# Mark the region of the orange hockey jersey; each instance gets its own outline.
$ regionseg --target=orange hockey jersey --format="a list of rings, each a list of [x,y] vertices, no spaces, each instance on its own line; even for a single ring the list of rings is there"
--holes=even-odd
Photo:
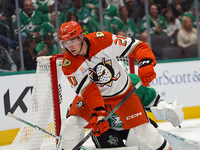
[[[89,53],[87,58],[79,55],[75,56],[71,55],[68,51],[64,55],[62,67],[64,74],[68,79],[76,93],[85,100],[90,108],[93,109],[97,107],[103,107],[107,102],[111,103],[119,99],[122,99],[127,92],[132,88],[131,81],[128,76],[124,70],[117,61],[116,56],[128,56],[136,58],[138,62],[144,58],[148,58],[153,60],[153,65],[155,65],[156,61],[154,56],[149,46],[144,42],[140,41],[136,39],[132,39],[128,37],[124,37],[118,36],[108,32],[104,31],[105,32],[98,32],[87,34],[84,39],[88,46]]]

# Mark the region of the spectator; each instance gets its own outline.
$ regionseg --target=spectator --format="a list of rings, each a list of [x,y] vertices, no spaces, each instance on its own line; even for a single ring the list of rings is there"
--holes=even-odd
[[[122,0],[106,0],[106,3],[114,5],[119,11],[120,6],[121,7],[124,6],[124,1]]]
[[[159,15],[159,9],[157,5],[153,3],[154,4],[150,4],[149,8],[149,12],[150,16],[149,15],[150,27],[150,34],[153,35],[166,35],[167,27],[167,25],[165,19],[162,15]],[[140,22],[140,33],[144,32],[147,28],[146,21],[146,16],[144,16]]]
[[[187,12],[187,7],[189,6],[184,5],[182,2],[182,0],[172,0],[174,1],[170,4],[169,5],[169,6],[172,10],[175,17],[176,18],[178,18],[180,20],[182,16],[182,15],[186,10]]]
[[[182,22],[184,17],[186,16],[190,17],[193,23],[193,25],[195,28],[197,24],[195,14],[195,3],[193,2],[191,6],[189,11],[185,12],[182,16],[181,21]],[[200,2],[198,2],[198,11],[200,14]],[[200,21],[198,24],[200,25]],[[200,20],[200,17],[199,18]]]
[[[128,10],[128,18],[129,18],[135,21],[136,23],[138,20],[138,16],[139,12],[138,7],[139,9],[139,4],[134,0],[124,0],[124,3]]]
[[[139,24],[141,20],[145,15],[145,3],[144,5],[145,1],[143,0],[139,0],[138,2],[139,4],[138,9],[137,13],[138,12],[137,18],[136,21],[137,26],[139,27]],[[148,0],[148,6],[151,6],[149,5],[153,3],[153,0]]]
[[[197,31],[193,26],[193,24],[191,18],[187,16],[186,15],[183,19],[182,23],[182,27],[179,31],[177,35],[177,40],[178,46],[182,47],[180,48],[185,48],[191,45],[196,45],[197,43]]]
[[[101,31],[100,29],[100,25],[99,12],[99,4],[96,4],[94,9],[95,11],[95,15],[92,16],[89,20],[88,25],[89,31],[90,33],[94,32]],[[108,19],[104,17],[103,19],[105,20],[103,20],[104,26],[104,31],[112,32],[111,23],[109,19],[108,21]]]
[[[163,13],[163,15],[165,18],[167,25],[167,31],[166,31],[168,36],[170,37],[171,44],[175,44],[176,43],[177,35],[178,32],[181,28],[181,23],[179,19],[175,18],[171,9],[172,8],[166,8]]]
[[[8,16],[6,13],[5,1],[0,0],[0,35],[2,35],[6,37],[10,37],[9,33],[10,35],[10,26],[11,28]]]
[[[67,22],[73,20],[78,22],[78,18],[75,12],[73,11],[72,11],[68,13],[67,18]],[[83,34],[85,35],[89,33],[89,28],[88,30],[87,24],[86,24],[82,22],[80,24],[83,30]]]
[[[91,15],[90,14],[90,10],[86,7],[82,6],[82,0],[72,0],[73,6],[72,8],[68,10],[67,14],[72,11],[74,11],[78,17],[79,19],[79,23],[83,22],[83,23],[87,24],[89,19]]]
[[[44,14],[51,12],[50,13],[53,11],[55,11],[54,6],[55,8],[54,4],[54,0],[32,0],[35,11],[36,10],[40,11]]]
[[[154,54],[156,58],[156,60],[161,60],[162,58],[161,59],[162,55],[162,51],[161,47],[160,47],[157,45],[152,44],[151,47],[151,49]],[[146,31],[145,31],[141,33],[141,40],[147,43],[148,41],[147,42],[148,38],[147,40],[148,35]]]
[[[43,36],[43,40],[39,43],[38,43],[36,47],[36,51],[38,52],[38,56],[48,56],[58,54],[58,48],[55,44],[54,42],[54,38],[52,33],[47,33]]]
[[[31,0],[25,0],[24,3],[24,10],[19,14],[20,18],[21,29],[22,35],[22,42],[24,42],[28,34],[34,34],[38,40],[39,38],[40,40],[40,26],[43,22],[44,21],[43,14],[39,11],[34,11],[33,8],[33,4]],[[15,29],[16,34],[17,32],[17,21],[16,19],[15,26],[16,31]]]
[[[0,35],[0,45],[4,47],[5,49],[9,51],[10,47],[11,48],[15,50],[19,48],[18,46],[18,42],[12,40],[2,35]]]
[[[15,0],[6,0],[6,7],[5,5],[7,13],[6,13],[8,16],[8,18],[10,22],[11,33],[10,31],[11,35],[11,39],[15,40],[16,42],[17,40],[17,36],[15,34],[16,30],[15,29],[15,24],[17,19],[16,14]],[[24,6],[24,0],[18,0],[19,4],[19,13],[23,10]]]
[[[56,42],[58,41],[57,37],[56,22],[56,13],[54,10],[52,13],[48,13],[44,15],[44,19],[45,21],[41,26],[41,37],[43,37],[45,33],[46,34],[48,32],[54,33],[53,34],[55,43]],[[66,22],[66,18],[62,12],[58,12],[59,24],[60,27],[61,25],[62,24]]]
[[[53,34],[54,38],[55,43],[56,42],[58,41],[57,38],[56,23],[55,11],[53,11],[50,15],[50,17],[48,14],[48,19],[46,15],[46,20],[49,20],[45,22],[41,25],[41,31],[40,31],[42,39],[44,35],[49,32]],[[60,16],[58,13],[58,17],[60,18]],[[58,20],[60,20],[59,22],[61,23],[61,19]]]
[[[15,4],[15,0],[2,0],[7,2],[5,4],[6,6],[7,4],[6,9],[9,8],[7,11],[8,13],[12,13],[13,14],[9,15],[10,17],[15,14],[15,7],[16,9]],[[24,6],[24,1],[26,0],[18,0],[19,8],[20,9],[22,10]],[[12,12],[9,12],[10,11]]]
[[[78,17],[74,11],[72,11],[68,13],[67,17],[66,21],[67,19],[67,22],[73,20],[78,22]]]
[[[126,37],[126,31],[123,29],[121,29],[117,31],[116,35],[120,35],[121,36]]]
[[[156,3],[161,11],[162,12],[166,7],[167,9],[168,4],[168,0],[153,0],[154,3]]]
[[[15,13],[15,0],[6,0],[6,4],[4,6],[6,10],[7,19],[8,19],[10,26],[10,33],[11,35],[10,37],[13,41],[14,39],[14,34],[15,22],[16,18]],[[23,9],[23,6],[22,7]]]
[[[12,16],[15,15],[15,0],[6,0],[7,2],[6,3],[6,7],[8,18],[11,19]],[[23,7],[22,6],[22,8],[23,8]],[[12,20],[10,20],[10,21],[11,21]]]
[[[55,18],[56,20],[55,16],[56,18],[56,13],[54,10],[53,12],[45,14],[44,17],[44,22],[52,22],[53,19],[53,22],[57,23],[54,21],[56,21]],[[66,18],[62,12],[58,11],[59,22],[59,26],[60,26],[64,23],[66,22]]]
[[[67,11],[71,8],[73,7],[72,2],[72,0],[59,0],[57,1],[58,5],[58,10],[63,13],[66,18],[67,15]]]
[[[128,11],[126,7],[127,6],[124,6],[120,8],[119,11],[120,14],[120,18],[116,17],[113,19],[112,23],[114,27],[114,33],[118,32],[118,30],[123,29],[126,31],[126,36],[131,37],[135,36],[139,36],[139,31],[134,21],[134,20],[128,18]]]
[[[4,47],[0,46],[0,72],[15,72],[17,71],[17,67],[13,60],[12,59],[7,51]]]
[[[106,0],[102,0],[103,14],[104,18],[108,19],[108,20],[112,21],[115,16],[119,17],[119,13],[117,8],[113,5],[108,3],[106,3]],[[95,16],[95,12],[94,8],[91,12],[92,17],[94,14]]]
[[[193,0],[182,0],[182,5],[184,6],[185,10],[185,12],[190,10],[191,4],[195,1]],[[200,0],[198,0],[198,1],[199,1]]]
[[[23,45],[23,49],[24,63],[25,70],[36,70],[36,65],[37,67],[36,62],[37,64],[36,60],[37,54],[38,54],[36,50],[35,51],[37,44],[37,43],[35,35],[29,34]]]
[[[82,6],[86,7],[90,10],[91,10],[96,6],[94,5],[98,4],[98,0],[82,0]]]

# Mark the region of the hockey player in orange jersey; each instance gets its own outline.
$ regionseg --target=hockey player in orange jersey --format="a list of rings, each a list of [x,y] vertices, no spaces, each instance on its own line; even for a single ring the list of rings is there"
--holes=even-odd
[[[104,105],[109,105],[111,109],[115,107],[128,93],[133,88],[131,80],[117,61],[116,56],[129,56],[137,59],[139,68],[138,70],[138,74],[145,86],[157,76],[153,68],[156,64],[155,58],[149,46],[144,42],[126,37],[117,36],[105,31],[103,32],[97,32],[89,34],[84,37],[81,26],[76,21],[71,21],[61,25],[59,32],[59,39],[62,46],[66,48],[67,51],[63,59],[62,69],[65,76],[67,77],[76,93],[80,97],[84,99],[91,111],[91,119],[90,123],[95,136],[98,136],[109,129],[109,122],[101,120],[107,115]],[[171,148],[168,143],[149,122],[145,112],[138,96],[134,93],[129,98],[116,112],[123,124],[122,129],[129,129],[134,128],[138,138],[152,149],[170,150]],[[81,134],[79,127],[78,129],[79,123],[84,125],[84,119],[82,120],[77,116],[71,116],[61,124],[64,126],[71,127],[72,130],[76,131],[76,134],[70,135],[70,129],[67,132],[62,129],[61,133],[63,137],[61,144],[61,148],[65,149],[70,149],[74,147],[80,139],[77,139],[76,136]],[[78,124],[76,119],[80,119]],[[71,137],[71,141],[77,141],[75,142],[69,142]],[[141,115],[134,115],[139,114]]]
[[[161,120],[168,121],[175,127],[179,125],[180,125],[184,118],[183,107],[183,105],[177,101],[173,101],[175,102],[168,104],[165,100],[161,99],[159,94],[157,94],[156,90],[151,87],[141,86],[136,90],[136,94],[139,96],[142,103],[146,111],[152,111],[157,120]],[[137,146],[142,150],[146,150],[149,148],[148,147],[137,139],[133,130],[124,130],[121,128],[122,124],[121,120],[119,118],[116,114],[114,114],[110,117],[109,121],[110,125],[110,129],[105,132],[99,136],[98,137],[92,136],[93,141],[95,144],[96,148],[109,148],[129,146]],[[74,99],[72,104],[70,105],[70,109],[68,110],[67,117],[72,116],[79,116],[85,120],[89,123],[91,119],[90,116],[90,109],[83,99],[76,95]],[[129,74],[134,87],[138,82],[140,82],[140,78],[135,74]],[[105,105],[106,111],[110,110],[110,106],[109,105]],[[152,123],[157,129],[157,127],[156,123],[151,120],[149,121]],[[116,141],[111,142],[109,137],[113,137]],[[81,127],[84,131],[84,126],[80,126],[80,130]],[[86,128],[90,128],[90,124],[89,126],[88,124]],[[127,141],[125,142],[125,144],[123,140]]]

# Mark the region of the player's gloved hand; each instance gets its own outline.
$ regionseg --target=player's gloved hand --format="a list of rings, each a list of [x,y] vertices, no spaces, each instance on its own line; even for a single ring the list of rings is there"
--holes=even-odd
[[[91,115],[91,121],[90,123],[95,137],[96,136],[100,136],[101,134],[102,133],[106,131],[110,128],[109,121],[103,121],[103,120],[107,114],[108,114],[106,110],[102,110],[96,111],[94,109]]]
[[[157,106],[158,107],[152,107],[150,108],[153,114],[157,120],[162,120],[171,122],[171,124],[175,127],[181,124],[181,123],[184,119],[183,106],[184,105],[177,101],[175,101],[171,104],[169,104],[164,101],[160,101]]]
[[[143,86],[149,86],[149,84],[155,77],[156,79],[156,74],[153,67],[152,60],[150,59],[142,59],[138,64],[138,69],[139,67],[138,71],[138,75],[140,78],[142,82]]]

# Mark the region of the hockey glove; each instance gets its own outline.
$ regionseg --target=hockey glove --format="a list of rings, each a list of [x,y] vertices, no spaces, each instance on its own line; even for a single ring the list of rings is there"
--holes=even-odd
[[[139,62],[138,66],[139,70],[138,68],[138,75],[140,78],[142,82],[143,86],[149,86],[149,84],[155,77],[156,79],[156,74],[153,67],[152,60],[150,59],[143,59]]]
[[[96,136],[100,136],[101,134],[102,133],[106,131],[110,128],[109,123],[109,121],[103,121],[103,117],[104,119],[106,115],[107,117],[107,113],[108,114],[106,110],[102,110],[98,111],[93,110],[92,114],[91,115],[91,121],[90,123],[95,137]]]

